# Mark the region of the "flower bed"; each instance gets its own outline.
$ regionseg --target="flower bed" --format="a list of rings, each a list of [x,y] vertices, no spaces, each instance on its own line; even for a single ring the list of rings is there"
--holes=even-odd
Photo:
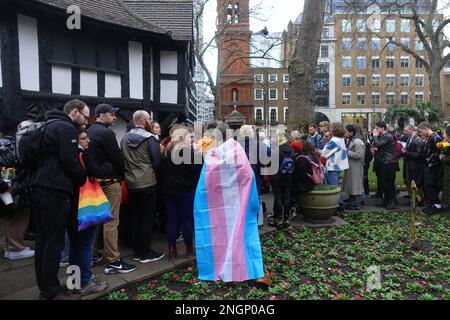
[[[107,298],[111,300],[125,299],[150,300],[154,299],[183,300],[209,299],[213,300],[240,299],[250,300],[257,299],[330,299],[334,300],[345,299],[363,300],[382,299],[418,299],[423,300],[450,299],[450,222],[448,216],[418,217],[418,249],[412,250],[409,243],[409,214],[393,212],[376,214],[356,214],[346,215],[347,226],[316,229],[304,227],[296,229],[273,232],[262,237],[264,261],[272,274],[273,286],[267,289],[256,286],[254,282],[226,284],[222,282],[214,283],[198,281],[195,265],[182,268],[141,284],[112,293]],[[380,267],[382,279],[380,288],[367,292],[367,280],[370,276],[367,268],[374,265]]]

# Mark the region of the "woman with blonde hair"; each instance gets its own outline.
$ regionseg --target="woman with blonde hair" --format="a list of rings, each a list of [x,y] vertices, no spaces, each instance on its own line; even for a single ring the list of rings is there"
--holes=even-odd
[[[196,188],[202,167],[202,163],[195,164],[195,153],[197,152],[194,148],[195,139],[193,130],[190,128],[179,126],[171,133],[171,140],[164,152],[162,164],[162,188],[168,217],[167,228],[169,251],[169,259],[172,260],[178,258],[176,245],[179,229],[181,229],[186,248],[186,258],[191,258],[194,256],[193,235],[193,207]],[[199,154],[202,151],[198,150]]]

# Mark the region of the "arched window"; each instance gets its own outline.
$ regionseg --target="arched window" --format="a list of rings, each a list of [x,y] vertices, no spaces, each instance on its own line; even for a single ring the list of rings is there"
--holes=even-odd
[[[234,14],[235,18],[234,23],[239,23],[240,16],[239,9],[239,3],[235,3],[234,10]]]
[[[238,102],[238,91],[235,87],[233,90],[232,88],[232,102]]]
[[[230,21],[232,19],[233,15],[233,7],[231,3],[229,3],[227,9],[227,21]]]

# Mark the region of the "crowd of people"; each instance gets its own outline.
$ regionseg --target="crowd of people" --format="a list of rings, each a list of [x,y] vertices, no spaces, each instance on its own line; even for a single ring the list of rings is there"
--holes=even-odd
[[[166,137],[161,137],[162,127],[145,111],[136,111],[120,145],[111,127],[116,120],[118,109],[106,104],[95,107],[95,121],[89,125],[90,107],[80,100],[71,100],[60,110],[52,110],[46,113],[46,126],[41,145],[42,161],[32,170],[17,167],[11,181],[0,180],[0,193],[11,192],[15,200],[14,213],[6,215],[4,225],[6,241],[5,259],[22,259],[35,257],[35,272],[42,299],[57,299],[64,296],[58,278],[59,268],[64,265],[78,265],[81,272],[81,294],[88,294],[105,290],[109,284],[98,279],[92,272],[92,266],[105,258],[104,274],[130,273],[136,270],[136,265],[125,261],[119,250],[119,226],[124,219],[127,223],[127,238],[133,250],[133,261],[145,264],[162,259],[165,255],[152,249],[156,219],[165,220],[170,260],[178,257],[176,242],[180,237],[184,240],[187,258],[195,257],[193,212],[195,192],[202,168],[202,162],[177,162],[171,154],[203,159],[217,143],[215,136],[207,135],[210,129],[218,131],[225,139],[228,125],[216,120],[202,129],[205,134],[197,141],[193,129],[183,123],[172,124]],[[277,135],[275,147],[267,137],[250,126],[243,126],[239,131],[244,149],[253,169],[259,195],[270,185],[274,198],[273,214],[269,215],[269,224],[284,228],[299,211],[297,200],[300,193],[312,191],[319,184],[341,186],[348,199],[340,198],[338,211],[361,209],[369,192],[368,178],[372,160],[379,190],[374,196],[382,200],[379,206],[392,210],[398,205],[396,174],[399,169],[399,159],[404,159],[404,180],[410,191],[414,180],[425,213],[444,212],[450,208],[450,154],[442,152],[437,144],[445,140],[450,141],[450,127],[445,128],[445,138],[433,131],[430,124],[422,123],[416,128],[408,125],[401,136],[395,135],[384,122],[377,122],[371,134],[363,134],[361,127],[356,124],[345,126],[341,123],[320,122],[319,127],[312,123],[306,135],[298,131]],[[79,231],[77,218],[80,187],[93,177],[97,180],[109,202],[112,219]],[[262,168],[269,165],[260,160],[260,154],[272,155],[276,149],[279,157],[277,173],[264,176]],[[37,235],[34,250],[25,245],[24,238],[30,219],[30,207]],[[2,128],[2,139],[8,139],[10,132]],[[256,146],[256,159],[252,159],[252,146]],[[104,247],[103,255],[98,254],[101,241]],[[24,121],[18,128],[26,127],[31,121]],[[126,219],[122,213],[126,204]]]

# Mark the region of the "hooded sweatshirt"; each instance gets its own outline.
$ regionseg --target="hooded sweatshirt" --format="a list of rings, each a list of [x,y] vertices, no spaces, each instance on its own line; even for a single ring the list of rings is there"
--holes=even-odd
[[[142,128],[134,128],[125,134],[121,144],[125,165],[125,178],[127,186],[130,190],[136,190],[145,189],[156,185],[157,181],[155,171],[159,165],[161,160],[160,149],[157,137]]]

